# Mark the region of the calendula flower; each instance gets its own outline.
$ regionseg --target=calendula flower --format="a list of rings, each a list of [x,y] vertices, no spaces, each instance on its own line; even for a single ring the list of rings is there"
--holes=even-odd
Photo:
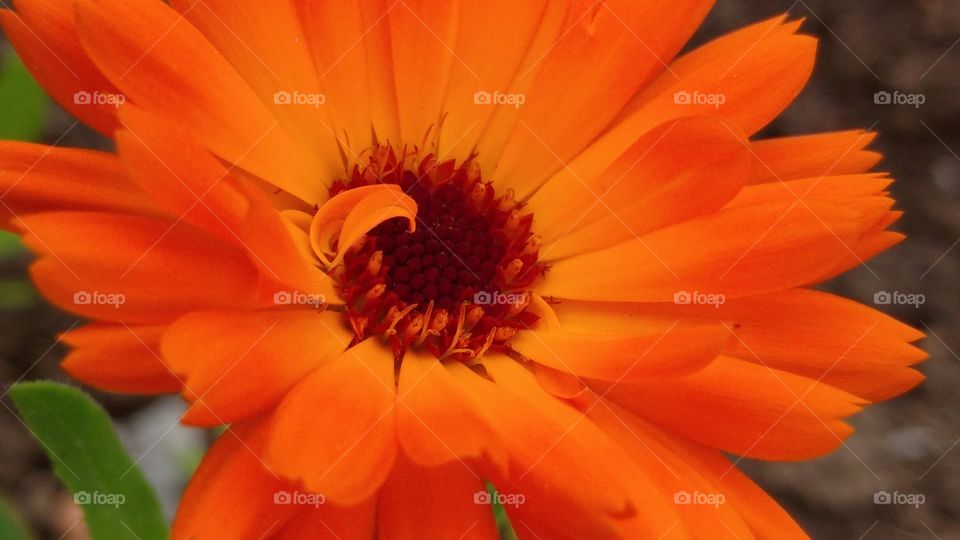
[[[182,421],[197,426],[231,425],[210,450],[183,497],[174,525],[175,538],[496,538],[491,502],[502,502],[521,538],[788,538],[805,536],[793,520],[725,455],[796,461],[833,451],[853,430],[844,420],[869,403],[899,395],[923,379],[911,366],[925,356],[910,344],[922,335],[871,308],[812,288],[898,242],[887,174],[868,172],[880,157],[866,148],[874,135],[863,130],[751,141],[798,94],[812,70],[816,43],[784,16],[759,22],[674,59],[713,3],[701,0],[534,1],[306,0],[19,0],[0,14],[6,32],[32,72],[62,106],[115,142],[114,153],[11,143],[0,144],[1,216],[39,256],[30,270],[38,288],[54,305],[94,321],[63,338],[73,349],[62,366],[77,379],[106,390],[146,394],[180,392],[190,405]]]

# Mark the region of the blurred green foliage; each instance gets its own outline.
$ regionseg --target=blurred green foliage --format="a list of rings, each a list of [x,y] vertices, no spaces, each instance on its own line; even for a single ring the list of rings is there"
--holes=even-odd
[[[40,138],[44,126],[47,107],[47,97],[41,88],[34,80],[16,54],[10,49],[0,60],[0,139],[28,141],[35,141]]]
[[[11,503],[4,497],[0,497],[0,540],[29,540],[33,538],[26,528],[22,521],[17,516]]]

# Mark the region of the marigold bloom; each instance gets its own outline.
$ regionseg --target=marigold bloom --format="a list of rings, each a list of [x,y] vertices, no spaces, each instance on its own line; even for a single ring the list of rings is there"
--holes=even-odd
[[[486,481],[495,485],[521,538],[788,538],[805,536],[789,516],[724,455],[771,460],[810,459],[835,449],[853,430],[844,420],[868,403],[899,395],[919,383],[920,333],[871,308],[811,288],[898,242],[887,174],[869,172],[880,156],[866,148],[874,134],[854,131],[754,141],[750,139],[793,100],[812,71],[816,42],[785,17],[762,21],[673,59],[712,5],[704,0],[525,1],[233,0],[17,0],[0,20],[28,67],[61,105],[115,142],[115,153],[5,142],[0,147],[1,219],[39,255],[30,272],[50,302],[95,322],[64,336],[73,349],[62,366],[75,377],[99,389],[146,394],[180,392],[190,405],[182,421],[195,426],[231,425],[206,456],[184,497],[174,525],[175,538],[495,538]]]

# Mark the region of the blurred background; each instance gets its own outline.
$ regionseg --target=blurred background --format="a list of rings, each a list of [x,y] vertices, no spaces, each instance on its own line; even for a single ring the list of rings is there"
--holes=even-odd
[[[928,378],[921,386],[899,400],[874,406],[852,420],[858,431],[840,449],[820,460],[798,463],[741,462],[742,467],[781,502],[815,539],[960,538],[960,392],[952,386],[960,381],[960,279],[960,8],[958,0],[855,0],[835,3],[828,0],[720,0],[689,47],[758,20],[784,12],[807,19],[802,31],[821,38],[816,72],[801,98],[761,135],[774,136],[856,128],[873,129],[881,133],[873,147],[886,155],[878,169],[891,172],[897,181],[891,189],[905,215],[895,227],[909,236],[904,243],[823,287],[870,305],[880,291],[925,295],[921,305],[881,305],[877,307],[929,334],[922,345],[932,356],[921,368]],[[25,272],[31,259],[13,237],[0,235],[0,393],[19,380],[47,379],[66,380],[57,367],[65,349],[56,342],[56,335],[78,322],[48,305],[34,293]],[[160,493],[168,513],[175,507],[177,496],[210,438],[207,432],[180,427],[176,422],[183,409],[178,398],[150,399],[94,393],[96,399],[109,410],[128,449]],[[41,538],[86,539],[79,510],[54,476],[41,449],[11,410],[12,405],[6,397],[0,412],[0,494]],[[63,146],[109,149],[108,143],[47,100],[19,65],[0,36],[0,139],[36,140]],[[874,503],[876,492],[924,495],[919,506]],[[876,92],[921,96],[922,106],[876,103]]]

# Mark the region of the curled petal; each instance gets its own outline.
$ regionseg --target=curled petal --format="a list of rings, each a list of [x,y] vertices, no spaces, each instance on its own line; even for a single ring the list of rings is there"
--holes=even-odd
[[[345,191],[333,197],[318,210],[310,227],[310,242],[317,257],[329,268],[337,266],[341,261],[347,249],[356,243],[370,230],[382,222],[398,217],[406,218],[409,223],[409,231],[413,232],[416,227],[417,204],[396,185],[378,184]]]

